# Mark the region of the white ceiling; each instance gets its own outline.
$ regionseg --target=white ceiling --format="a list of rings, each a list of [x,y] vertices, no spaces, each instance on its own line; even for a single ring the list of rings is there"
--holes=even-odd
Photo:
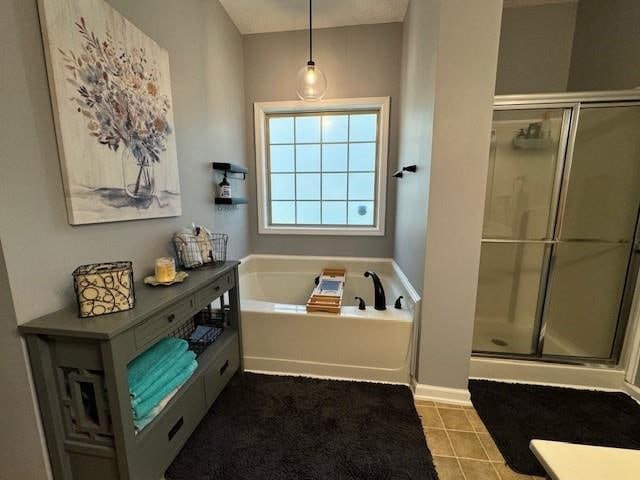
[[[220,0],[229,15],[242,34],[297,30],[308,28],[308,14],[309,2],[305,0]],[[313,29],[352,25],[398,22],[403,22],[409,0],[314,0],[313,5]]]

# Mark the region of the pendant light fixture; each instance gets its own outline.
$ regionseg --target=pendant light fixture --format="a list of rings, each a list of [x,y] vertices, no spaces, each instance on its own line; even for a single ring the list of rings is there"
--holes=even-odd
[[[314,63],[312,53],[312,0],[309,0],[309,60],[306,66],[299,70],[297,75],[296,90],[300,99],[308,101],[316,101],[322,99],[325,95],[327,84],[325,75]]]

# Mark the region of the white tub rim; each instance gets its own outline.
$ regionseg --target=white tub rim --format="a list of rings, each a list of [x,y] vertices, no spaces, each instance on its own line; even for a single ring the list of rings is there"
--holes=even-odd
[[[395,260],[389,257],[365,257],[343,256],[324,256],[302,255],[264,254],[254,254],[252,253],[240,259],[239,273],[242,274],[248,264],[253,260],[265,259],[266,260],[286,260],[309,261],[323,261],[327,262],[339,260],[346,263],[350,262],[357,263],[375,263],[380,265],[385,264],[389,265],[390,269],[383,273],[395,274],[398,278],[402,286],[409,296],[413,304],[418,305],[421,300],[421,297],[411,283]]]

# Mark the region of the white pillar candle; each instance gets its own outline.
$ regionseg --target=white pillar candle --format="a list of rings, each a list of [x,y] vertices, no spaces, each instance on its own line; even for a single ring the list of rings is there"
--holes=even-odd
[[[155,265],[155,275],[156,281],[161,282],[170,282],[174,280],[176,276],[175,262],[173,258],[169,257],[161,257],[156,260]]]

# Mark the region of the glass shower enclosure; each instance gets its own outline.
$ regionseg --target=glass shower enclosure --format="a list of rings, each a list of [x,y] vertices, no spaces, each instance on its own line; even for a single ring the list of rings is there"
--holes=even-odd
[[[582,94],[581,98],[565,94],[496,97],[488,173],[473,344],[473,354],[581,363],[614,363],[618,359],[638,270],[636,242],[640,201],[640,92]]]

